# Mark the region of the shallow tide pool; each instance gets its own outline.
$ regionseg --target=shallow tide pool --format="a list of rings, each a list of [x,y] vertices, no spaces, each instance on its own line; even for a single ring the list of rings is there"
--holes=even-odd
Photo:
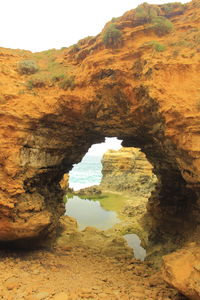
[[[66,210],[66,215],[70,216],[76,219],[78,224],[79,231],[85,230],[84,229],[89,226],[97,228],[101,230],[106,230],[112,227],[116,224],[122,222],[118,217],[117,213],[114,211],[104,209],[101,205],[100,201],[95,200],[95,201],[87,199],[82,199],[77,196],[73,196],[72,198],[68,198],[65,206]],[[146,254],[146,250],[141,247],[141,241],[139,237],[135,234],[131,233],[132,234],[127,234],[123,236],[127,243],[129,247],[133,249],[133,253],[135,258],[144,261]]]
[[[76,219],[78,224],[79,230],[82,230],[88,226],[96,227],[97,228],[101,230],[106,230],[110,228],[116,224],[120,222],[120,220],[117,216],[117,213],[115,212],[103,209],[99,201],[94,201],[86,199],[82,199],[77,196],[73,196],[73,197],[68,199],[66,205],[65,204],[66,211],[66,215],[70,216]]]
[[[127,242],[128,246],[133,249],[134,257],[139,260],[144,261],[144,260],[146,256],[146,251],[141,245],[141,241],[139,237],[135,234],[127,234],[123,236]]]

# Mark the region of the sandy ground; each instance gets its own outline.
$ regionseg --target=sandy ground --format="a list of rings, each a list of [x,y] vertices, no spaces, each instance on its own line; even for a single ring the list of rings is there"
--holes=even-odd
[[[144,299],[147,300],[178,300],[183,299],[175,290],[169,287],[163,282],[159,273],[152,272],[152,267],[147,263],[128,258],[127,259],[113,258],[93,253],[82,248],[71,248],[64,250],[37,250],[29,252],[25,252],[1,251],[0,266],[0,299],[9,300],[72,300],[85,299],[128,300]]]

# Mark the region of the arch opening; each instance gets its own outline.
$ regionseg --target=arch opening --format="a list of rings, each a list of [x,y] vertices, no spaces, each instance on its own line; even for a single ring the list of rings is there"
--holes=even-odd
[[[132,255],[143,261],[146,255],[146,251],[142,246],[147,245],[144,229],[140,224],[140,220],[146,212],[146,204],[150,195],[156,184],[156,177],[153,173],[151,164],[147,160],[144,154],[138,149],[130,147],[126,148],[121,147],[121,142],[115,138],[105,138],[105,143],[97,144],[93,145],[88,151],[79,164],[74,165],[69,174],[64,176],[65,183],[70,182],[65,186],[67,194],[65,199],[66,203],[65,222],[71,222],[68,218],[72,218],[72,231],[69,233],[66,229],[66,235],[59,239],[59,245],[67,244],[69,246],[72,244],[80,247],[82,246],[90,248],[98,247],[99,251],[109,251],[111,244],[112,246],[109,255],[116,255],[117,251],[122,253],[126,251],[129,256],[129,251],[132,247]],[[144,238],[141,246],[140,234]],[[98,240],[104,240],[103,246]],[[74,221],[77,222],[77,227],[74,226]],[[93,227],[93,236],[90,231]],[[120,244],[117,239],[121,240]],[[70,234],[73,237],[69,238]]]
[[[154,246],[159,244],[162,245],[162,254],[169,252],[173,248],[172,244],[176,243],[178,248],[179,244],[175,241],[182,239],[179,237],[184,234],[186,226],[188,230],[189,212],[187,205],[192,205],[187,203],[184,199],[194,197],[193,193],[187,188],[184,191],[184,181],[178,172],[172,168],[168,170],[165,165],[169,166],[160,152],[156,152],[154,147],[149,150],[146,145],[142,145],[146,152],[149,156],[154,164],[154,171],[158,163],[159,169],[157,167],[159,179],[157,187],[153,192],[148,201],[148,213],[144,218],[142,230],[148,232],[148,245],[146,240],[145,244],[151,251]],[[135,139],[128,139],[121,144],[128,146],[129,149],[138,144]],[[156,156],[156,163],[153,161]],[[169,177],[171,181],[167,181]],[[173,202],[175,198],[177,202]],[[151,222],[151,226],[147,224]],[[162,170],[162,165],[165,168]],[[173,200],[172,196],[175,197]],[[174,229],[175,226],[176,232]],[[164,183],[164,190],[163,186]]]
[[[66,215],[73,217],[77,220],[79,230],[82,230],[89,226],[92,226],[101,230],[106,230],[120,222],[114,207],[110,208],[114,202],[114,198],[111,199],[107,193],[103,192],[101,187],[102,175],[102,159],[105,152],[109,149],[119,150],[121,147],[121,141],[116,138],[105,138],[105,143],[95,144],[90,147],[85,155],[79,163],[74,165],[72,169],[67,176],[66,187],[66,196],[65,201]],[[119,197],[115,200],[119,202]],[[120,205],[118,202],[116,205]]]

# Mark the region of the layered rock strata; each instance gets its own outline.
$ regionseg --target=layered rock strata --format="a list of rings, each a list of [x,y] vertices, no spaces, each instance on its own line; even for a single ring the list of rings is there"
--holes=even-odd
[[[123,146],[139,147],[144,152],[154,168],[158,181],[156,190],[149,201],[149,211],[154,218],[156,226],[166,225],[166,220],[175,222],[172,228],[177,229],[177,223],[184,227],[186,220],[196,227],[199,222],[200,210],[199,198],[200,188],[200,138],[199,81],[200,73],[198,37],[200,25],[200,14],[199,1],[192,1],[181,10],[166,14],[163,6],[157,6],[162,16],[165,12],[165,16],[173,23],[174,29],[171,33],[161,36],[154,31],[151,24],[145,23],[141,25],[136,22],[136,12],[132,10],[116,20],[115,24],[121,32],[122,42],[116,47],[107,46],[103,41],[103,35],[110,22],[98,36],[80,41],[77,47],[34,54],[27,51],[0,49],[1,72],[0,77],[0,112],[1,116],[0,133],[0,241],[9,241],[34,238],[43,238],[51,232],[63,211],[62,199],[63,193],[59,183],[64,173],[68,173],[74,163],[79,162],[92,144],[102,142],[105,138],[114,136],[123,140]],[[36,60],[39,66],[39,79],[27,74],[19,73],[18,64],[24,60]],[[58,85],[60,78],[57,74],[52,80],[41,78],[40,73],[47,77],[56,64],[70,78]],[[166,51],[156,51],[151,41],[166,45]],[[187,47],[180,46],[182,40],[187,41]],[[50,69],[49,65],[53,60],[54,64]]]
[[[120,150],[108,150],[104,155],[102,159],[102,179],[100,185],[102,189],[107,189],[111,191],[122,191],[132,193],[136,196],[142,196],[146,197],[150,196],[151,192],[155,187],[156,181],[156,176],[153,174],[152,169],[153,168],[146,158],[144,153],[142,153],[139,149],[131,147],[129,148],[122,147]]]

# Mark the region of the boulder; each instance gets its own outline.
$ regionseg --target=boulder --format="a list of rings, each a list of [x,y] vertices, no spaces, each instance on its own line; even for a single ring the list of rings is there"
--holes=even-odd
[[[193,244],[192,246],[179,250],[163,257],[163,261],[162,274],[165,281],[170,285],[177,289],[183,294],[190,299],[195,300],[200,300],[200,247]]]

